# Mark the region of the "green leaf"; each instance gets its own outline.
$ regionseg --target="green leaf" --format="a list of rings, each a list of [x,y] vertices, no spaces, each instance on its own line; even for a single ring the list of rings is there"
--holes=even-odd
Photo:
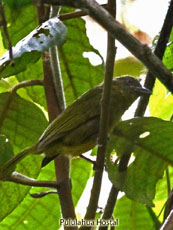
[[[57,230],[59,226],[59,220],[61,216],[61,211],[58,196],[58,194],[50,194],[44,197],[39,199],[35,199],[33,198],[28,194],[18,207],[8,216],[0,223],[0,230],[17,230],[15,229],[21,230],[25,229],[26,230],[31,230],[35,229],[42,230],[46,230],[50,229],[53,230]],[[55,180],[56,178],[55,179],[54,163],[52,162],[42,169],[40,174],[38,178],[38,180]],[[41,191],[45,191],[50,190],[47,188],[32,188],[30,191],[31,195],[33,193],[37,193]]]
[[[42,80],[43,78],[43,64],[41,58],[38,62],[33,65],[32,65],[23,72],[20,73],[16,75],[16,78],[21,82],[27,80],[33,80],[37,79]],[[47,110],[47,106],[45,98],[45,92],[44,87],[40,86],[32,86],[30,87],[26,87],[25,89],[29,97],[36,103],[44,107],[45,110]]]
[[[20,8],[13,10],[12,8],[8,7],[10,5],[4,4],[4,8],[6,20],[8,24],[8,31],[12,45],[12,46],[16,45],[16,43],[26,36],[38,25],[37,16],[37,10],[35,5],[30,5],[24,8]],[[5,36],[3,28],[1,26],[1,31],[3,38],[4,47],[7,49],[8,49],[8,42],[6,36]],[[19,1],[21,2],[20,3],[24,2],[24,1],[17,0],[19,4]],[[16,0],[12,1],[15,2],[16,2]],[[12,2],[11,0],[8,1]],[[22,21],[21,19],[22,17]]]
[[[79,201],[81,195],[85,188],[85,186],[87,182],[91,175],[92,168],[92,164],[83,159],[77,158],[76,160],[75,157],[72,161],[71,166],[71,170],[72,186],[72,190],[74,205],[76,206],[78,201]]]
[[[18,152],[27,146],[31,145],[36,142],[44,130],[47,124],[47,121],[43,113],[37,106],[32,103],[21,98],[17,94],[13,96],[13,99],[10,104],[8,110],[6,108],[6,113],[5,120],[3,120],[1,132],[8,138],[13,146],[14,151]],[[18,185],[10,182],[0,182],[0,196],[1,204],[3,208],[0,213],[0,221],[4,218],[17,207],[29,191],[29,187],[25,186]],[[40,171],[41,157],[37,155],[36,157],[32,155],[25,158],[21,163],[17,165],[17,171],[26,174],[31,177],[37,177]],[[0,94],[0,114],[2,114],[3,109],[7,100],[9,96],[9,93]],[[2,122],[2,116],[1,119]]]
[[[167,46],[165,53],[164,52],[163,62],[167,68],[171,71],[173,71],[173,41],[172,41],[168,43]]]
[[[0,167],[10,159],[14,154],[13,155],[13,150],[11,145],[9,141],[5,136],[5,135],[0,134]]]
[[[51,194],[39,199],[34,199],[27,195],[21,204],[8,216],[0,223],[0,230],[5,228],[7,230],[17,230],[15,229],[22,230],[23,228],[26,230],[36,229],[40,230],[44,229],[46,230],[50,229],[53,230],[57,230],[59,226],[59,221],[61,216],[59,200],[57,194]],[[71,173],[72,180],[73,198],[76,206],[78,199],[79,201],[80,196],[84,189],[87,181],[90,174],[91,166],[88,162],[86,162],[82,159],[77,158],[72,160]],[[56,180],[55,175],[54,167],[54,163],[52,162],[42,169],[40,174],[37,180]],[[42,191],[47,191],[47,188],[32,188],[30,193],[36,193]]]
[[[145,118],[136,118],[129,120],[120,122],[116,127],[113,133],[109,150],[109,154],[111,153],[113,145],[117,153],[121,156],[127,148],[131,148],[135,155],[135,160],[130,165],[127,170],[128,171],[120,172],[119,171],[116,164],[112,164],[110,160],[109,156],[107,156],[107,161],[109,176],[111,180],[116,187],[122,191],[124,191],[129,198],[143,203],[151,206],[153,205],[152,201],[155,195],[155,189],[157,181],[162,178],[165,169],[168,163],[173,164],[173,154],[172,156],[173,148],[172,144],[173,138],[173,123],[156,118],[151,117]]]
[[[148,212],[147,207],[137,202],[130,200],[124,196],[122,198],[117,201],[114,212],[114,218],[117,219],[118,219],[119,225],[117,226],[116,227],[117,230],[145,230],[154,230],[154,224]]]
[[[117,60],[116,62],[115,60],[114,75],[115,76],[129,75],[132,76],[137,77],[141,75],[141,74],[144,70],[144,65],[135,58],[133,57],[128,57],[126,58]]]
[[[5,118],[3,121],[1,132],[6,135],[6,136],[10,141],[13,146],[15,152],[18,152],[26,147],[31,145],[38,140],[38,139],[47,126],[47,121],[42,111],[36,105],[31,102],[25,100],[20,97],[16,94],[13,97],[9,106],[5,111]],[[9,97],[9,93],[3,93],[1,94],[0,95],[0,114],[2,114],[5,105]]]
[[[14,171],[15,167],[10,169],[9,172],[4,175],[3,176],[3,172],[2,168],[7,161],[11,158],[13,157],[14,153],[13,154],[13,149],[9,141],[6,137],[5,135],[0,134],[0,180],[2,176],[3,180],[4,178],[5,177],[11,175],[12,172]]]
[[[97,50],[94,49],[89,43],[86,33],[85,24],[84,20],[77,18],[79,19],[72,19],[65,22],[65,24],[68,30],[68,33],[66,43],[59,50],[60,61],[63,79],[67,104],[71,104],[75,99],[88,90],[103,81],[104,73],[103,65],[96,66],[92,66],[88,59],[83,57],[83,52],[93,52],[100,56]]]
[[[154,201],[155,206],[154,209],[154,213],[155,211],[156,215],[159,215],[162,209],[162,212],[159,219],[162,221],[163,219],[163,215],[164,211],[163,207],[165,207],[165,204],[168,198],[168,187],[166,175],[166,171],[162,179],[158,181],[156,188],[156,195]],[[168,167],[169,171],[169,176],[171,187],[172,189],[173,181],[173,169],[172,167]]]
[[[173,95],[169,94],[168,94],[167,90],[160,81],[156,80],[154,88],[153,93],[150,98],[149,105],[149,110],[151,115],[154,116],[164,119],[166,119],[170,120],[171,117],[173,113]]]
[[[14,10],[20,9],[25,7],[29,5],[30,4],[34,3],[33,2],[32,0],[23,0],[25,1],[17,0],[1,0],[5,3],[3,4],[6,4],[11,8]]]
[[[37,61],[40,57],[41,53],[45,51],[49,48],[56,45],[61,45],[64,43],[66,36],[66,28],[62,22],[56,17],[50,19],[34,30],[24,38],[17,43],[15,47],[14,46],[12,50],[15,63],[14,65],[11,65],[11,61],[9,57],[9,51],[8,51],[1,57],[0,62],[0,78],[9,76],[14,75],[25,70],[30,63],[33,63]]]

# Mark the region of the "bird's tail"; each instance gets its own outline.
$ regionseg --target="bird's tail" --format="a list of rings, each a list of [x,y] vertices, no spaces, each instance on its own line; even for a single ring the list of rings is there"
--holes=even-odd
[[[4,179],[8,178],[15,169],[15,168],[17,164],[18,163],[24,158],[28,155],[34,153],[36,149],[36,145],[34,145],[25,149],[21,152],[13,157],[9,160],[1,167],[0,172],[0,179]]]

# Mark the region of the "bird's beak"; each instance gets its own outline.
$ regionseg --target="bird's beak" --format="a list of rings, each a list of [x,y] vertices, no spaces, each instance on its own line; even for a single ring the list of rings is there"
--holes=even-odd
[[[141,95],[145,94],[143,95],[151,95],[152,93],[150,90],[144,87],[134,87],[134,91],[135,91],[141,94]]]

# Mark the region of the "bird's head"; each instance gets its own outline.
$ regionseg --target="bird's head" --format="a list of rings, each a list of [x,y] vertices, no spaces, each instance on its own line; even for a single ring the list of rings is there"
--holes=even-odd
[[[113,81],[112,85],[113,91],[116,91],[120,93],[120,94],[124,94],[124,96],[128,96],[133,95],[136,97],[144,95],[150,95],[152,92],[146,88],[141,86],[141,85],[138,80],[132,77],[128,76],[123,76],[125,77],[117,77],[113,79]]]

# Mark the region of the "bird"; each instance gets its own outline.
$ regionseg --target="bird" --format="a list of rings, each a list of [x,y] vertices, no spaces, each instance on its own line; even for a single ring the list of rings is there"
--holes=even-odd
[[[56,118],[50,123],[41,136],[37,142],[32,146],[25,149],[21,152],[13,157],[3,165],[4,173],[6,169],[7,174],[15,168],[16,164],[29,154],[39,154],[44,153],[45,157],[42,162],[42,168],[55,158],[60,155],[65,155],[78,156],[90,150],[96,146],[99,130],[99,124],[101,109],[101,101],[103,90],[104,82],[86,92],[70,105]],[[147,94],[152,94],[149,90],[141,86],[138,80],[130,76],[122,76],[113,78],[112,83],[110,100],[109,113],[108,133],[112,132],[116,125],[120,120],[123,114],[138,97]]]

